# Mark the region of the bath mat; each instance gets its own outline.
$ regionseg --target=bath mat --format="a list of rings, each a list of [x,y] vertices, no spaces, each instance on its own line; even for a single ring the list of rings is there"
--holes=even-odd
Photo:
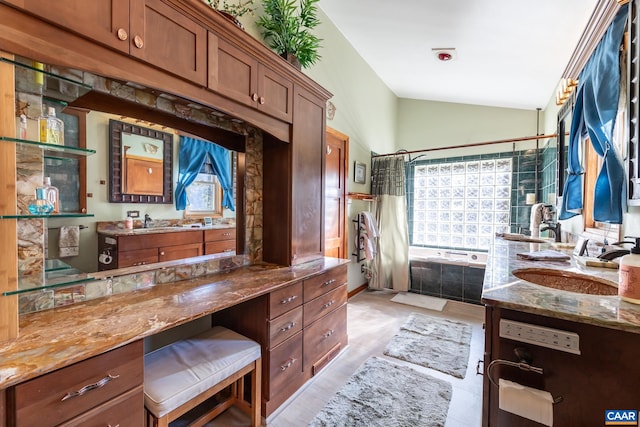
[[[396,335],[391,339],[383,354],[446,373],[458,378],[465,378],[468,362],[472,329],[471,325],[463,323],[416,313],[412,313]]]
[[[393,302],[420,307],[423,308],[436,311],[442,311],[447,304],[447,300],[439,298],[423,295],[413,293],[401,292],[403,293],[398,293],[390,300]]]
[[[402,366],[378,357],[370,357],[349,379],[345,385],[314,418],[309,425],[314,427],[385,427],[444,426],[452,393],[452,387],[450,383],[430,376],[407,366]]]

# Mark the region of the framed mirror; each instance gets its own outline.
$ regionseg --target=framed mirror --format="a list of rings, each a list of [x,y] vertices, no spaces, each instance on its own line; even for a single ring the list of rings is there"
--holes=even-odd
[[[110,145],[109,168],[110,177],[109,182],[109,201],[113,203],[160,203],[169,204],[173,202],[172,175],[172,150],[173,134],[124,122],[113,120],[109,120]]]

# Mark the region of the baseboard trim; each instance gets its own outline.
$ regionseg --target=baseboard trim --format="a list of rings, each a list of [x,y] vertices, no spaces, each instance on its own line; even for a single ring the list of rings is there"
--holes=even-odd
[[[368,287],[368,282],[367,282],[354,289],[353,290],[348,292],[348,298],[350,298],[367,289]]]

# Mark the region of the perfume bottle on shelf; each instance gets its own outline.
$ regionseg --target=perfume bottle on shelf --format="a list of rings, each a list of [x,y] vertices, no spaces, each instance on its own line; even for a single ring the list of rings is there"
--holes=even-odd
[[[56,117],[55,108],[53,107],[48,107],[47,114],[44,113],[45,106],[43,104],[43,113],[39,120],[40,136],[40,142],[58,145],[64,145],[64,122],[60,119]]]
[[[60,213],[59,206],[59,192],[58,188],[52,185],[50,177],[44,177],[43,183],[46,190],[45,194],[46,198],[53,206],[52,213]]]
[[[35,200],[29,203],[28,208],[30,213],[36,215],[46,215],[52,212],[54,208],[53,204],[47,199],[46,192],[46,187],[37,187],[35,192],[36,196]]]

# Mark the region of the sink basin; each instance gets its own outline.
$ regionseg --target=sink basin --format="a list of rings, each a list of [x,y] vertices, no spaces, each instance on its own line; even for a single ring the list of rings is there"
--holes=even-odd
[[[551,288],[583,294],[600,295],[617,295],[617,284],[608,280],[584,274],[561,270],[538,268],[527,268],[515,270],[511,273],[518,278],[539,285]]]

